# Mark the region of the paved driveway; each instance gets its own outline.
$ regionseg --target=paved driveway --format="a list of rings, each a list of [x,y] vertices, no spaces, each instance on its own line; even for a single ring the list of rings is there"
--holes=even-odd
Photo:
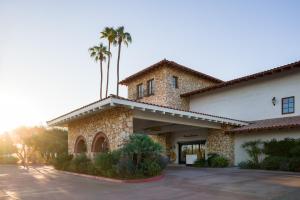
[[[176,167],[170,168],[166,171],[166,177],[162,180],[155,182],[138,184],[122,183],[113,183],[65,174],[56,171],[50,167],[37,167],[27,170],[14,166],[0,166],[0,200],[7,199],[47,199],[51,200],[58,199],[80,199],[87,200],[94,199],[107,200],[111,199],[126,200],[139,200],[170,199],[174,200],[178,199],[185,200],[211,200],[260,199],[274,199],[283,200],[300,199],[300,174],[294,173],[257,171],[232,169],[200,169]]]

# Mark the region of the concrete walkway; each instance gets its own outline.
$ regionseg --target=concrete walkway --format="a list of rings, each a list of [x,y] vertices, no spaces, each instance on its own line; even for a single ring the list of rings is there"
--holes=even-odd
[[[2,165],[0,168],[0,200],[13,199],[47,199],[51,200],[60,199],[76,199],[89,200],[93,199],[104,200],[114,199],[131,200],[149,200],[158,199],[165,200],[169,199],[176,200],[178,199],[183,200],[245,200],[264,199],[293,200],[300,199],[300,173],[275,172],[251,170],[227,169],[202,169],[175,167],[171,167],[167,170],[165,179],[155,182],[138,184],[120,183],[113,183],[64,174],[55,170],[51,167],[35,167],[28,170],[15,166],[8,166]]]

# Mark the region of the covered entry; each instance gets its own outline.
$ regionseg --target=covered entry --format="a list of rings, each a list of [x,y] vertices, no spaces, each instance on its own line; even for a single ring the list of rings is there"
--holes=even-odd
[[[180,115],[167,115],[163,113],[155,112],[146,112],[135,110],[133,118],[133,129],[135,133],[141,133],[146,134],[150,136],[165,147],[166,153],[172,163],[179,164],[186,164],[187,158],[192,155],[195,159],[199,159],[206,158],[209,151],[207,141],[210,137],[209,134],[213,131],[222,130],[222,124],[216,122],[203,120],[190,117],[184,117]]]

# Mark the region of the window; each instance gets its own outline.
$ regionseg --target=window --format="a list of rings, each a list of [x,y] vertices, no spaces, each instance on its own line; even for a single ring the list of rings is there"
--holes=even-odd
[[[154,95],[154,79],[150,79],[152,80],[148,80],[147,83],[147,94],[148,96],[153,95]]]
[[[282,98],[282,114],[287,114],[294,113],[295,111],[295,97],[293,96],[291,97]]]
[[[173,88],[178,88],[178,77],[174,76],[172,76],[172,82],[171,83]]]
[[[137,98],[142,98],[143,96],[143,86],[144,85],[140,84],[138,85],[137,86]]]

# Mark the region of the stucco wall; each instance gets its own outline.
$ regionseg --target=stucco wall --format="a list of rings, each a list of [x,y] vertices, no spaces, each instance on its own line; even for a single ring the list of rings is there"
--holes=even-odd
[[[181,70],[175,69],[166,65],[158,68],[146,74],[142,75],[129,83],[128,84],[128,99],[136,99],[137,85],[142,83],[145,92],[147,88],[147,80],[154,79],[155,94],[151,96],[139,99],[139,101],[177,108],[187,110],[189,109],[189,103],[188,98],[181,98],[180,94],[201,88],[206,87],[213,84],[212,82],[205,79],[200,78],[197,76],[190,73],[185,72]],[[179,88],[173,88],[171,84],[172,76],[178,76],[178,82]]]
[[[98,114],[71,122],[68,126],[69,133],[68,136],[68,150],[70,154],[74,154],[74,148],[77,137],[81,135],[84,137],[87,143],[87,150],[90,154],[93,140],[96,134],[100,132],[104,133],[108,137],[109,143],[109,147],[111,150],[116,149],[122,145],[123,139],[129,134],[133,133],[133,114],[131,110],[124,108],[117,107],[112,109],[104,111]]]
[[[244,84],[240,84],[231,88],[218,89],[201,95],[195,95],[190,98],[190,109],[194,111],[202,112],[210,114],[244,120],[255,120],[288,116],[300,115],[300,72],[288,73],[284,76],[273,75],[271,79],[260,81],[250,81]],[[288,97],[291,96],[295,96],[295,113],[283,115],[281,113],[281,98]],[[272,97],[276,97],[277,101],[275,106],[272,105]]]
[[[240,146],[246,142],[258,140],[265,141],[269,141],[273,139],[282,140],[286,138],[300,138],[300,129],[292,129],[290,130],[286,130],[268,131],[253,133],[243,133],[235,134],[234,139],[234,147],[235,161],[235,165],[238,165],[241,161],[245,161],[249,159],[248,155],[245,151],[245,150]]]

